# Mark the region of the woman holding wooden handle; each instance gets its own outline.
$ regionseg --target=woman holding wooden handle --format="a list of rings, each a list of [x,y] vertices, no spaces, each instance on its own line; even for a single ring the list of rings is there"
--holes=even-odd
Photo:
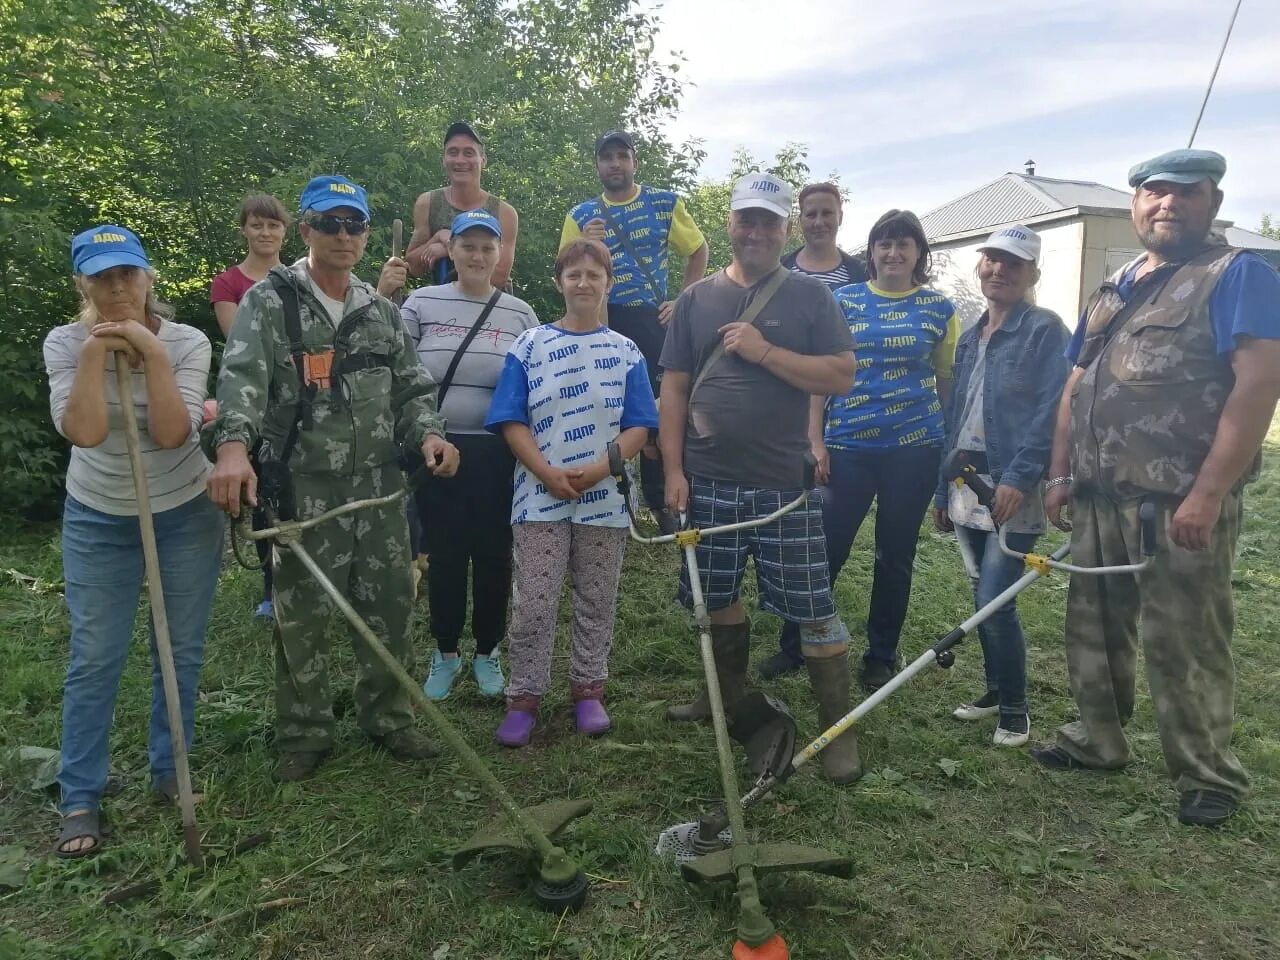
[[[123,227],[105,224],[77,235],[72,242],[72,261],[82,305],[77,321],[51,330],[44,345],[54,425],[73,445],[67,476],[62,541],[66,599],[71,621],[70,658],[64,689],[60,781],[62,824],[55,851],[61,858],[94,855],[103,844],[99,803],[107,778],[109,736],[117,692],[131,641],[145,570],[138,506],[115,367],[122,353],[130,362],[133,401],[154,524],[186,744],[190,747],[205,634],[220,566],[224,519],[204,494],[208,465],[197,443],[211,357],[210,341],[196,328],[173,322],[153,294],[154,275],[138,237]],[[153,697],[148,750],[153,788],[169,802],[178,799],[177,773],[153,632]]]

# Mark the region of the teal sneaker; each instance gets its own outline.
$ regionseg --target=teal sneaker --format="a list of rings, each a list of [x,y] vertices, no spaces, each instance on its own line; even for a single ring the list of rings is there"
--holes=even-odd
[[[454,682],[463,662],[460,656],[448,659],[444,658],[438,649],[433,652],[429,675],[424,685],[424,693],[429,699],[439,701],[446,699],[449,695]]]
[[[488,656],[476,654],[473,659],[473,673],[481,694],[486,697],[496,698],[502,696],[505,688],[505,678],[501,667],[499,655],[496,649]]]

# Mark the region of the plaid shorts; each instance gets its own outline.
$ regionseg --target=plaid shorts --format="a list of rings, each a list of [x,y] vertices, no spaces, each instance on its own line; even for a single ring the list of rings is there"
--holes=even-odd
[[[702,588],[709,611],[723,609],[738,599],[748,556],[754,557],[761,609],[796,623],[819,623],[835,616],[821,510],[812,497],[807,503],[774,522],[763,526],[705,537],[694,547]],[[798,497],[801,490],[784,491],[690,477],[690,519],[697,529],[746,521],[768,515]],[[692,607],[687,565],[682,566],[679,599],[685,606]]]

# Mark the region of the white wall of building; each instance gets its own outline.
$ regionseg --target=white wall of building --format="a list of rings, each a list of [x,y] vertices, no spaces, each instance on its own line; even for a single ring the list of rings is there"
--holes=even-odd
[[[1085,224],[1081,218],[1035,228],[1042,239],[1041,278],[1035,292],[1036,303],[1059,314],[1070,328],[1074,328],[1081,304],[1082,272],[1082,247],[1085,241]],[[986,307],[974,272],[978,259],[978,249],[986,237],[934,247],[935,286],[951,298],[965,328],[975,322]]]
[[[1081,307],[1108,276],[1143,252],[1141,245],[1135,234],[1131,218],[1127,214],[1113,217],[1094,216],[1086,217],[1083,264],[1081,280]]]

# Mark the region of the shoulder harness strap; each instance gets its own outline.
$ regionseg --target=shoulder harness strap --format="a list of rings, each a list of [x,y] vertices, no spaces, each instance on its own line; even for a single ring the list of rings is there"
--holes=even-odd
[[[305,351],[302,335],[299,294],[295,279],[286,279],[272,272],[269,276],[273,288],[281,300],[290,352],[298,377],[300,395],[293,423],[287,436],[281,459],[287,464],[296,444],[300,428],[310,430],[313,426],[312,407],[317,388],[315,384],[308,384],[305,372]]]

